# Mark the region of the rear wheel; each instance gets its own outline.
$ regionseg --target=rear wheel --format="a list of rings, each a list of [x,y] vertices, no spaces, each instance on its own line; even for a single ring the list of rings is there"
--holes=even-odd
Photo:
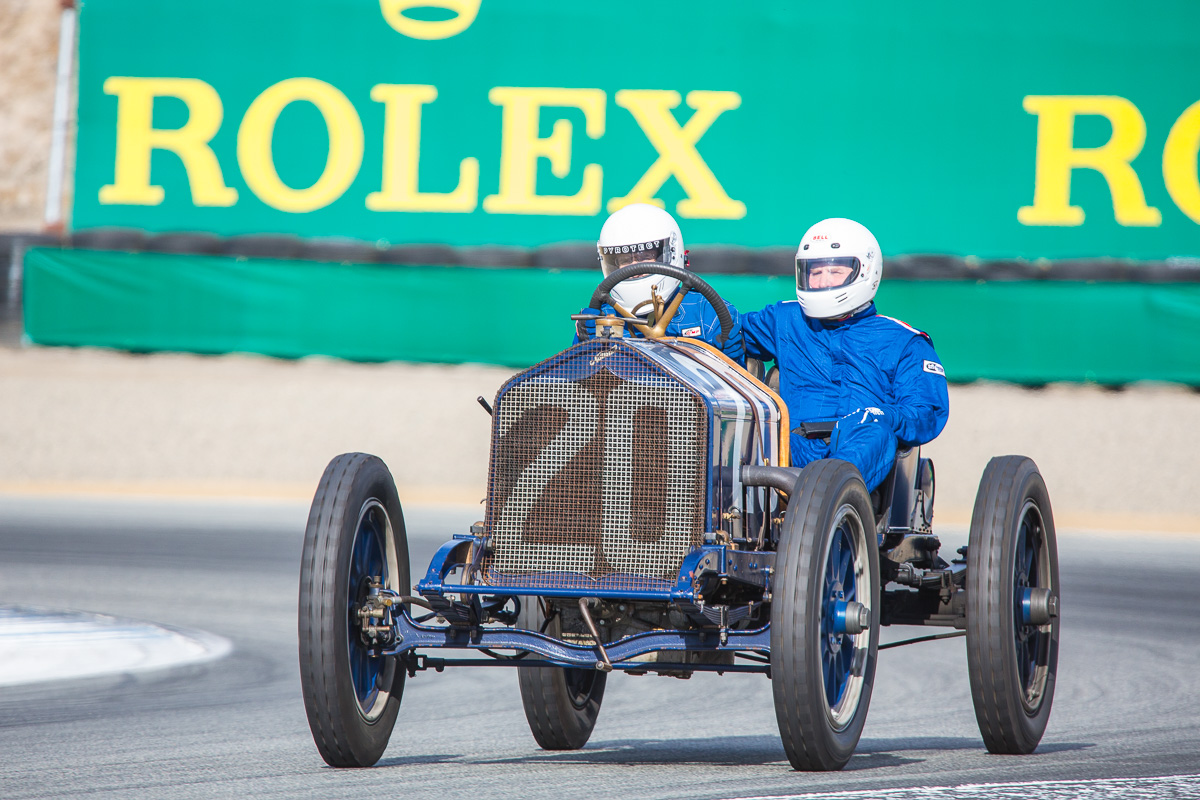
[[[373,655],[357,613],[374,583],[403,595],[409,586],[409,562],[403,515],[391,474],[380,459],[363,453],[338,455],[327,467],[313,500],[304,541],[298,609],[299,656],[302,688],[308,720],[318,749],[328,765],[339,767],[373,766],[384,753],[395,722],[404,686],[405,671],[395,657]]]
[[[1047,726],[1056,682],[1059,632],[1059,574],[1054,524],[1047,489],[1033,460],[1018,455],[993,458],[983,473],[975,503],[969,537],[967,583],[967,654],[973,701],[979,727],[988,751],[1001,754],[1028,754],[1036,748]]]
[[[847,462],[830,459],[812,463],[802,471],[791,496],[779,545],[771,611],[771,653],[772,685],[779,728],[788,759],[796,770],[823,771],[842,769],[853,754],[865,723],[873,684],[878,644],[879,571],[878,550],[869,495],[857,470]]]
[[[605,690],[607,673],[594,669],[534,667],[519,667],[517,672],[523,706],[532,733],[540,748],[551,750],[579,749],[586,744],[595,726]],[[558,639],[561,635],[561,621],[556,615],[547,622],[541,601],[536,597],[523,597],[518,626],[527,630],[539,631]]]

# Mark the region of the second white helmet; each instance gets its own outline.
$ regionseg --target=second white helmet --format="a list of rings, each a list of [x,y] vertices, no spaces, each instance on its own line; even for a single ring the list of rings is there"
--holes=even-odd
[[[636,203],[624,207],[612,214],[603,225],[597,244],[598,257],[605,278],[620,267],[635,263],[653,261],[686,269],[687,262],[680,229],[672,215],[660,208],[648,204]],[[679,288],[680,280],[660,275],[648,274],[623,281],[610,292],[613,299],[628,311],[651,299],[652,290],[665,300]],[[643,315],[650,310],[645,306],[637,311]]]
[[[882,275],[882,256],[877,240],[866,227],[852,220],[841,218],[830,218],[817,223],[806,231],[796,252],[796,294],[804,313],[811,318],[830,319],[848,315],[867,305],[875,297]]]

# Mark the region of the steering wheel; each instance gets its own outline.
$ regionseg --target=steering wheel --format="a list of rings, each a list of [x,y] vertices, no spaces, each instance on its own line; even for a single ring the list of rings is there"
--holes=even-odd
[[[652,339],[663,338],[668,324],[674,316],[687,293],[694,289],[709,301],[716,313],[721,329],[717,344],[722,345],[733,330],[733,320],[725,303],[713,287],[695,274],[685,269],[661,262],[639,262],[622,267],[609,274],[597,287],[593,294],[588,307],[598,309],[606,303],[614,308],[618,314],[646,337]],[[626,310],[611,297],[611,290],[624,280],[647,274],[656,274],[679,280],[681,284],[675,295],[658,316],[654,325],[648,325],[637,317],[633,311]]]

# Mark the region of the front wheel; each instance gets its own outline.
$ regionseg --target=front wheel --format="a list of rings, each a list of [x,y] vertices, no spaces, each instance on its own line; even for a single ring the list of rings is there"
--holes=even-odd
[[[969,536],[967,576],[967,655],[973,702],[979,727],[988,751],[1000,754],[1029,754],[1037,747],[1048,723],[1056,680],[1059,634],[1059,574],[1054,522],[1046,486],[1033,460],[1020,456],[993,457],[983,473],[975,503]]]
[[[327,467],[315,495],[305,533],[299,593],[298,625],[301,683],[308,720],[318,750],[329,765],[337,767],[363,767],[375,764],[386,749],[397,715],[405,680],[405,671],[395,657],[372,655],[371,643],[364,636],[358,611],[374,585],[405,595],[410,584],[408,552],[403,515],[392,476],[380,458],[360,453],[338,455]]]
[[[880,589],[878,547],[868,492],[857,470],[845,461],[830,459],[813,462],[801,472],[790,498],[779,544],[771,610],[771,669],[776,715],[784,747],[792,766],[797,770],[826,771],[842,769],[854,753],[865,723],[873,685],[879,636],[878,615]]]
[[[540,747],[549,750],[566,750],[583,748],[595,726],[605,690],[607,674],[595,669],[539,667],[519,667],[517,671],[522,703],[533,736]],[[543,601],[536,597],[523,597],[518,626],[527,630],[539,631],[555,638],[561,638],[561,620],[556,614],[548,619],[542,608]]]

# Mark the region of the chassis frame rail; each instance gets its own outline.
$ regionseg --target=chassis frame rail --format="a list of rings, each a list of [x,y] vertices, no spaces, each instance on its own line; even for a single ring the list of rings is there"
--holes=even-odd
[[[502,665],[589,668],[602,669],[604,664],[594,645],[571,644],[534,631],[505,627],[499,628],[421,625],[413,621],[406,609],[400,608],[393,618],[393,640],[391,644],[372,650],[375,655],[407,655],[418,648],[485,651],[490,650],[513,650],[529,652],[543,657],[541,661],[519,658],[497,659],[436,659],[446,665]],[[729,665],[634,661],[637,657],[658,651],[732,652],[745,651],[768,656],[770,651],[769,626],[751,630],[726,630],[723,644],[718,630],[653,631],[632,635],[605,645],[613,669],[642,671],[679,670],[702,671],[767,672],[770,665],[757,663]],[[418,658],[430,659],[422,653]]]

